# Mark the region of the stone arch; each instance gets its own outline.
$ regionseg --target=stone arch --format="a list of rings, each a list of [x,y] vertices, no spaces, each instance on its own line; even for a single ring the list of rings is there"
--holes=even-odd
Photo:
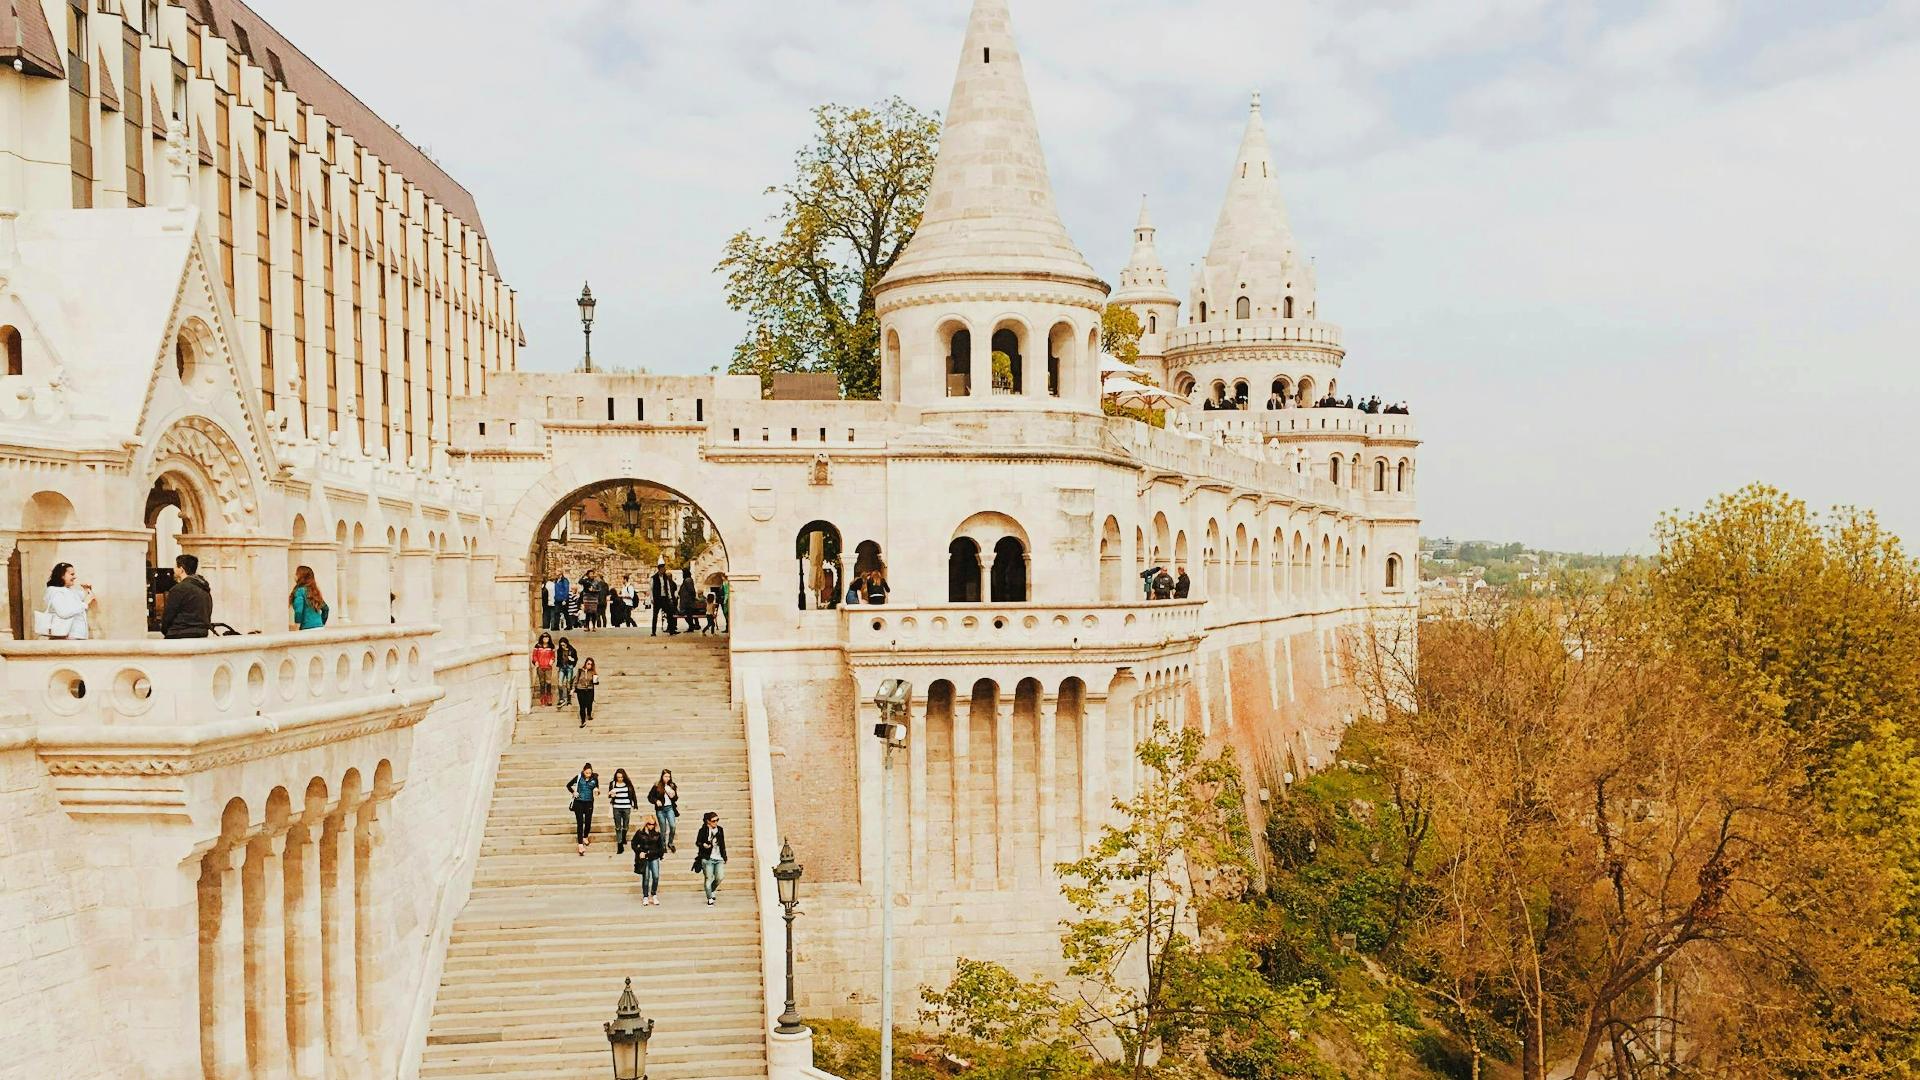
[[[0,325],[0,354],[4,354],[4,374],[10,376],[24,375],[24,355],[22,335],[14,325]]]
[[[1109,515],[1103,523],[1099,546],[1099,576],[1101,601],[1116,602],[1124,599],[1122,550],[1123,540],[1117,517]]]
[[[1031,573],[1029,564],[1030,550],[1022,538],[1007,534],[996,541],[993,550],[993,561],[989,573],[990,600],[995,603],[1021,603],[1029,600]]]
[[[1296,388],[1296,404],[1301,407],[1313,407],[1318,400],[1313,396],[1316,386],[1315,380],[1310,376],[1302,375],[1298,381]]]
[[[1410,465],[1407,459],[1403,458],[1398,461],[1396,468],[1395,487],[1396,493],[1404,493],[1408,491],[1411,480],[1410,471]]]
[[[191,525],[197,532],[208,535],[233,535],[259,532],[259,501],[254,481],[256,473],[234,439],[216,422],[204,416],[188,415],[177,420],[163,432],[147,454],[143,471],[154,485],[164,481],[177,486],[183,498],[192,500],[195,512]]]
[[[1048,334],[1047,379],[1044,393],[1049,397],[1062,397],[1076,389],[1081,365],[1075,353],[1077,335],[1071,322],[1061,320],[1055,324]]]
[[[979,543],[971,537],[959,536],[950,541],[948,549],[948,603],[978,603],[982,599],[981,583],[982,573],[981,550]]]
[[[1402,564],[1401,556],[1396,553],[1389,555],[1385,561],[1384,586],[1387,590],[1397,590],[1401,588]]]
[[[1269,551],[1271,586],[1272,595],[1277,600],[1285,599],[1287,591],[1287,568],[1284,530],[1277,528],[1272,533]]]
[[[1063,394],[1075,394],[1098,393],[1101,376],[1098,371],[1098,358],[1100,354],[1100,329],[1096,326],[1089,330],[1083,351],[1073,368],[1072,381],[1063,381]]]
[[[829,521],[816,519],[806,523],[796,534],[795,543],[797,603],[800,610],[818,610],[838,607],[845,589],[842,536],[839,529]]]
[[[945,359],[943,393],[935,396],[954,397],[966,397],[972,393],[972,330],[970,324],[961,316],[949,316],[941,321],[936,330],[940,353]]]
[[[1196,387],[1197,380],[1191,372],[1182,371],[1175,377],[1174,384],[1175,392],[1184,397],[1191,397]]]
[[[999,317],[995,322],[989,341],[990,354],[999,352],[1009,358],[1008,370],[1005,375],[995,369],[991,374],[993,392],[1001,393],[1021,394],[1025,392],[1029,357],[1033,348],[1034,333],[1028,323],[1020,316],[1010,314]]]
[[[1170,555],[1172,545],[1166,513],[1157,511],[1152,520],[1152,543],[1151,562],[1156,564],[1164,562]]]
[[[1243,295],[1236,299],[1235,315],[1236,319],[1245,320],[1252,318],[1251,299]]]
[[[215,335],[207,323],[198,317],[190,316],[181,322],[175,333],[173,343],[172,370],[181,383],[190,388],[204,387],[212,381],[214,365],[211,361],[215,350]]]
[[[502,544],[497,554],[496,575],[504,580],[537,573],[538,538],[547,535],[563,511],[595,489],[621,483],[646,484],[669,492],[697,507],[711,524],[730,564],[753,565],[755,530],[750,526],[744,500],[718,498],[705,502],[691,498],[685,492],[713,488],[713,479],[704,473],[699,462],[663,454],[647,458],[644,476],[606,469],[588,461],[570,461],[557,466],[529,487],[499,521],[494,535],[530,538],[525,546],[515,543]]]
[[[1206,526],[1202,555],[1205,565],[1204,579],[1207,599],[1211,600],[1220,595],[1224,586],[1221,546],[1222,542],[1221,528],[1217,520],[1209,519]]]
[[[1376,458],[1374,473],[1373,490],[1378,493],[1383,493],[1387,491],[1387,462],[1385,458]]]
[[[891,401],[898,401],[902,398],[901,375],[901,346],[898,331],[890,328],[887,332],[884,345],[882,365],[880,375],[880,391],[882,400]]]

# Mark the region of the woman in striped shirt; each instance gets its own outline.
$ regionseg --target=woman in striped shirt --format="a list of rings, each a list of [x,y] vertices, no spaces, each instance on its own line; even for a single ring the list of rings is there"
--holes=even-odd
[[[617,848],[616,854],[623,852],[627,841],[630,816],[637,803],[636,792],[624,768],[616,768],[608,788],[608,795],[611,804]]]

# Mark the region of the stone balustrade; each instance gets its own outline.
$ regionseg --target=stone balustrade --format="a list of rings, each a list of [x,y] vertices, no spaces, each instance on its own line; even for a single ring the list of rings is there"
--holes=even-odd
[[[1131,421],[1110,426],[1123,452],[1147,466],[1166,473],[1217,481],[1262,494],[1283,495],[1336,507],[1346,506],[1354,492],[1320,477],[1294,470],[1250,434],[1243,446],[1216,442],[1179,430],[1164,430]]]
[[[1338,349],[1343,342],[1339,325],[1319,321],[1294,319],[1290,320],[1234,320],[1180,326],[1167,332],[1164,347],[1168,353],[1195,348],[1241,345],[1266,345],[1273,344],[1323,346]]]
[[[1338,408],[1207,410],[1194,407],[1173,413],[1169,420],[1178,430],[1204,435],[1216,432],[1253,437],[1296,435],[1346,435],[1375,439],[1411,440],[1417,438],[1412,416],[1405,414],[1366,413],[1358,409]]]
[[[1201,635],[1200,601],[1137,602],[1062,605],[1041,603],[892,605],[845,608],[847,647],[851,654],[896,654],[904,652],[961,655],[1003,652],[1026,656],[1044,652],[1151,652],[1173,643],[1190,643]]]

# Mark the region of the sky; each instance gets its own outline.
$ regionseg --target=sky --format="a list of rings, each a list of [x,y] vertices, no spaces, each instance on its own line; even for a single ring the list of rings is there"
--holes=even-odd
[[[1345,326],[1343,388],[1410,402],[1421,435],[1419,504],[1426,535],[1512,540],[1557,550],[1646,551],[1655,518],[1759,480],[1816,506],[1861,505],[1920,547],[1920,487],[1906,471],[1920,445],[1920,0],[1012,0],[1015,25],[1062,217],[1091,263],[1112,281],[1127,260],[1139,197],[1149,196],[1176,294],[1210,239],[1253,91],[1259,92],[1299,247],[1317,260],[1322,316]],[[593,282],[595,365],[697,374],[726,364],[743,328],[712,269],[735,231],[764,228],[818,103],[867,104],[894,94],[927,111],[944,111],[967,13],[967,0],[457,0],[251,0],[255,9],[474,192],[530,342],[521,367],[564,371],[579,363],[579,285]]]

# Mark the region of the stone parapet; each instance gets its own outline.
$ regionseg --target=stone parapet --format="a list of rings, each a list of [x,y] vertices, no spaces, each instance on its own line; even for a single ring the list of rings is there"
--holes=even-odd
[[[1134,654],[1149,655],[1176,644],[1187,647],[1201,636],[1200,600],[1066,605],[1025,603],[895,605],[842,608],[846,620],[847,650],[853,664],[904,658],[977,662],[1001,653],[1029,661],[1045,654],[1065,654],[1079,658],[1125,659]]]
[[[1342,347],[1342,330],[1338,325],[1327,322],[1294,319],[1265,321],[1236,320],[1198,324],[1192,323],[1165,331],[1165,351],[1170,361],[1178,363],[1184,358],[1182,354],[1197,350],[1243,347],[1304,346],[1340,351]]]

